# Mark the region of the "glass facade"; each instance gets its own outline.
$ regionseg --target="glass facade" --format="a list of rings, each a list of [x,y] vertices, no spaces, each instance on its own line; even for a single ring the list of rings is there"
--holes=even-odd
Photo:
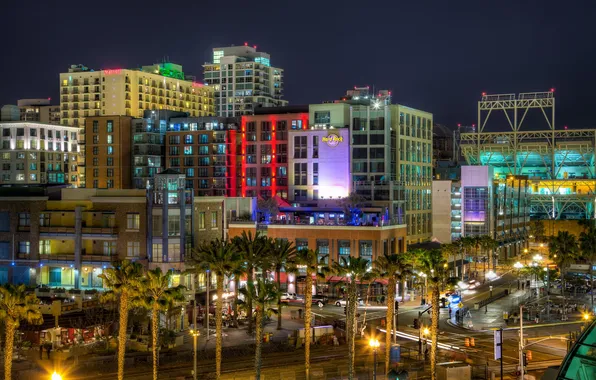
[[[596,320],[585,330],[568,354],[561,365],[557,380],[596,379]]]

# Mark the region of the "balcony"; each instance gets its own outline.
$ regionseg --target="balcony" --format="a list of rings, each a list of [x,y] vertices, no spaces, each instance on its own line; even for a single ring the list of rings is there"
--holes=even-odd
[[[98,237],[108,237],[117,238],[117,229],[113,227],[83,227],[82,230],[83,237],[91,237],[95,238]]]
[[[74,235],[75,231],[75,226],[40,226],[39,229],[41,237],[52,236],[67,236]]]

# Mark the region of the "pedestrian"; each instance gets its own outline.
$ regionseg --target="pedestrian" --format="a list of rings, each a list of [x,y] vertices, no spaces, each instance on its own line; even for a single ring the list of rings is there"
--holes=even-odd
[[[47,359],[50,360],[50,353],[52,349],[52,345],[51,344],[47,344],[46,348],[47,350]]]
[[[40,360],[43,360],[43,351],[44,343],[40,343],[39,352]]]

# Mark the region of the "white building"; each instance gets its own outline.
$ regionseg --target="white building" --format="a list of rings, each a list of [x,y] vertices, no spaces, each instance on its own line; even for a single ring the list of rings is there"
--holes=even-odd
[[[461,212],[462,206],[461,183],[457,181],[445,180],[435,180],[432,184],[432,225],[433,239],[443,244],[451,243],[461,237],[462,229],[462,216]]]
[[[287,105],[287,101],[281,99],[283,95],[283,69],[271,67],[270,54],[256,51],[256,46],[251,47],[246,44],[242,46],[237,46],[217,48],[213,48],[213,62],[204,64],[204,81],[213,86],[215,91],[216,116],[226,116],[230,117],[253,114],[254,108],[258,106],[267,107],[274,107]]]
[[[15,184],[19,185],[40,184],[58,184],[77,183],[77,159],[79,152],[79,147],[77,141],[78,128],[58,125],[29,122],[1,122],[0,126],[1,142],[0,155],[1,161],[0,184]]]

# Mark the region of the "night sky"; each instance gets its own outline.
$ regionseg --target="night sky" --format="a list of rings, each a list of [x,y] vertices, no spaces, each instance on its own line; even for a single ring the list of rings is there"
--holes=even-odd
[[[32,1],[25,2],[4,2],[0,26],[2,41],[0,64],[4,74],[0,88],[0,104],[16,104],[16,99],[52,97],[58,104],[59,73],[67,71],[68,65],[81,63],[95,69],[136,67],[161,61],[164,56],[183,65],[185,71],[202,78],[202,64],[211,59],[211,48],[247,42],[272,55],[272,65],[285,68],[285,98],[292,104],[308,104],[337,98],[355,84],[393,90],[394,102],[433,112],[436,122],[448,125],[475,123],[477,102],[481,93],[513,93],[557,89],[557,127],[596,128],[596,44],[596,4],[588,1],[523,0],[490,2],[461,0],[449,1],[245,1],[227,0],[115,2]]]

